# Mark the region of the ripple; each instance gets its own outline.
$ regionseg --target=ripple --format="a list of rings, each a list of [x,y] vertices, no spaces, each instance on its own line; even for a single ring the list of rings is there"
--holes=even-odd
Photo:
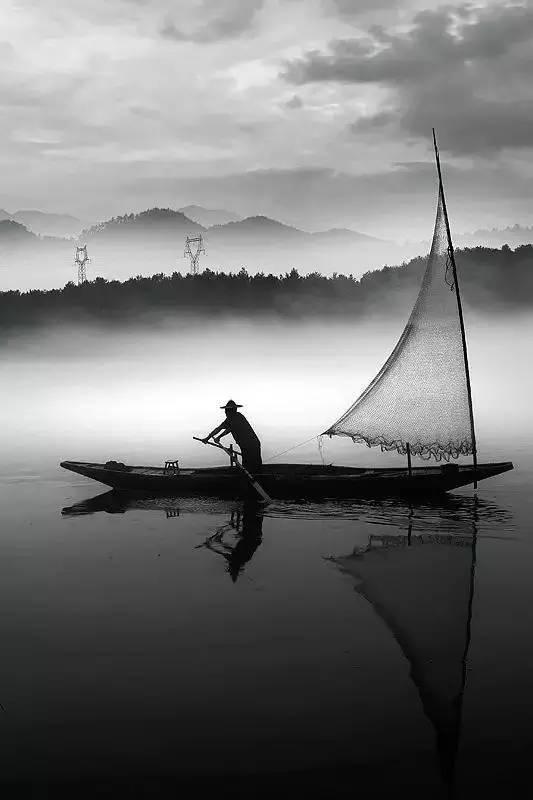
[[[427,532],[464,533],[466,528],[474,530],[482,535],[511,534],[516,530],[512,512],[496,503],[475,497],[450,496],[438,499],[415,502],[389,499],[379,500],[367,500],[315,503],[283,504],[277,503],[266,508],[265,516],[275,518],[293,518],[309,520],[353,520],[372,525],[393,527],[403,529],[410,527],[419,532]]]

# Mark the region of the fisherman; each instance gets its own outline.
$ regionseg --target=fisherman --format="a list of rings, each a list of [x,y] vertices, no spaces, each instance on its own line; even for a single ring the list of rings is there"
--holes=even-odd
[[[245,416],[236,409],[243,407],[230,399],[222,408],[226,413],[226,419],[201,441],[207,443],[211,437],[216,444],[224,436],[231,434],[239,447],[242,454],[242,466],[252,474],[260,472],[262,465],[260,441]]]

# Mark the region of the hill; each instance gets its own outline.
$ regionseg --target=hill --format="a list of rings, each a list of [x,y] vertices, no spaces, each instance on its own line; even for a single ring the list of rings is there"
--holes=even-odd
[[[0,249],[5,250],[14,245],[20,245],[25,243],[32,244],[39,241],[37,236],[31,232],[23,225],[10,218],[0,220]]]
[[[14,220],[24,225],[34,233],[49,236],[63,237],[76,235],[82,230],[83,226],[82,222],[77,218],[68,214],[61,214],[44,212],[37,210],[20,210],[11,215]]]
[[[44,286],[63,285],[73,273],[73,244],[65,239],[39,236],[31,232],[23,225],[11,219],[0,221],[0,288]]]
[[[191,204],[178,210],[191,220],[207,228],[216,225],[223,225],[230,222],[236,222],[242,219],[242,217],[232,212],[221,209],[208,209],[197,205]]]
[[[301,230],[264,216],[251,216],[235,222],[230,222],[223,225],[217,225],[211,228],[209,238],[213,241],[224,238],[243,240],[251,238],[256,240],[263,239],[270,241],[274,239],[279,241],[279,237],[294,236],[306,236]]]
[[[185,235],[190,232],[204,232],[205,228],[192,221],[181,212],[166,208],[154,208],[135,214],[131,213],[126,215],[114,217],[82,231],[79,238],[88,241],[97,241],[106,238],[157,236],[163,236],[167,235],[173,238]]]

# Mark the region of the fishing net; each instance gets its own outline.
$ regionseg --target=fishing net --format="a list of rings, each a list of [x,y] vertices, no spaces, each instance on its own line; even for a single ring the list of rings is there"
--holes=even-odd
[[[376,377],[348,410],[325,434],[351,437],[353,441],[406,454],[408,443],[412,454],[428,459],[445,460],[473,453],[466,373],[457,300],[443,209],[442,196],[440,190],[432,245],[420,290],[409,320],[394,350]]]

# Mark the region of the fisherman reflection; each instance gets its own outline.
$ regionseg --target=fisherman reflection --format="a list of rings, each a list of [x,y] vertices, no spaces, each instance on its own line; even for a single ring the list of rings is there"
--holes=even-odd
[[[230,521],[222,526],[200,546],[220,555],[227,561],[227,570],[233,582],[235,583],[247,564],[253,557],[262,540],[262,534],[263,514],[261,505],[254,501],[246,501],[239,509],[232,511]],[[224,540],[229,534],[233,534],[237,541],[232,544]]]

